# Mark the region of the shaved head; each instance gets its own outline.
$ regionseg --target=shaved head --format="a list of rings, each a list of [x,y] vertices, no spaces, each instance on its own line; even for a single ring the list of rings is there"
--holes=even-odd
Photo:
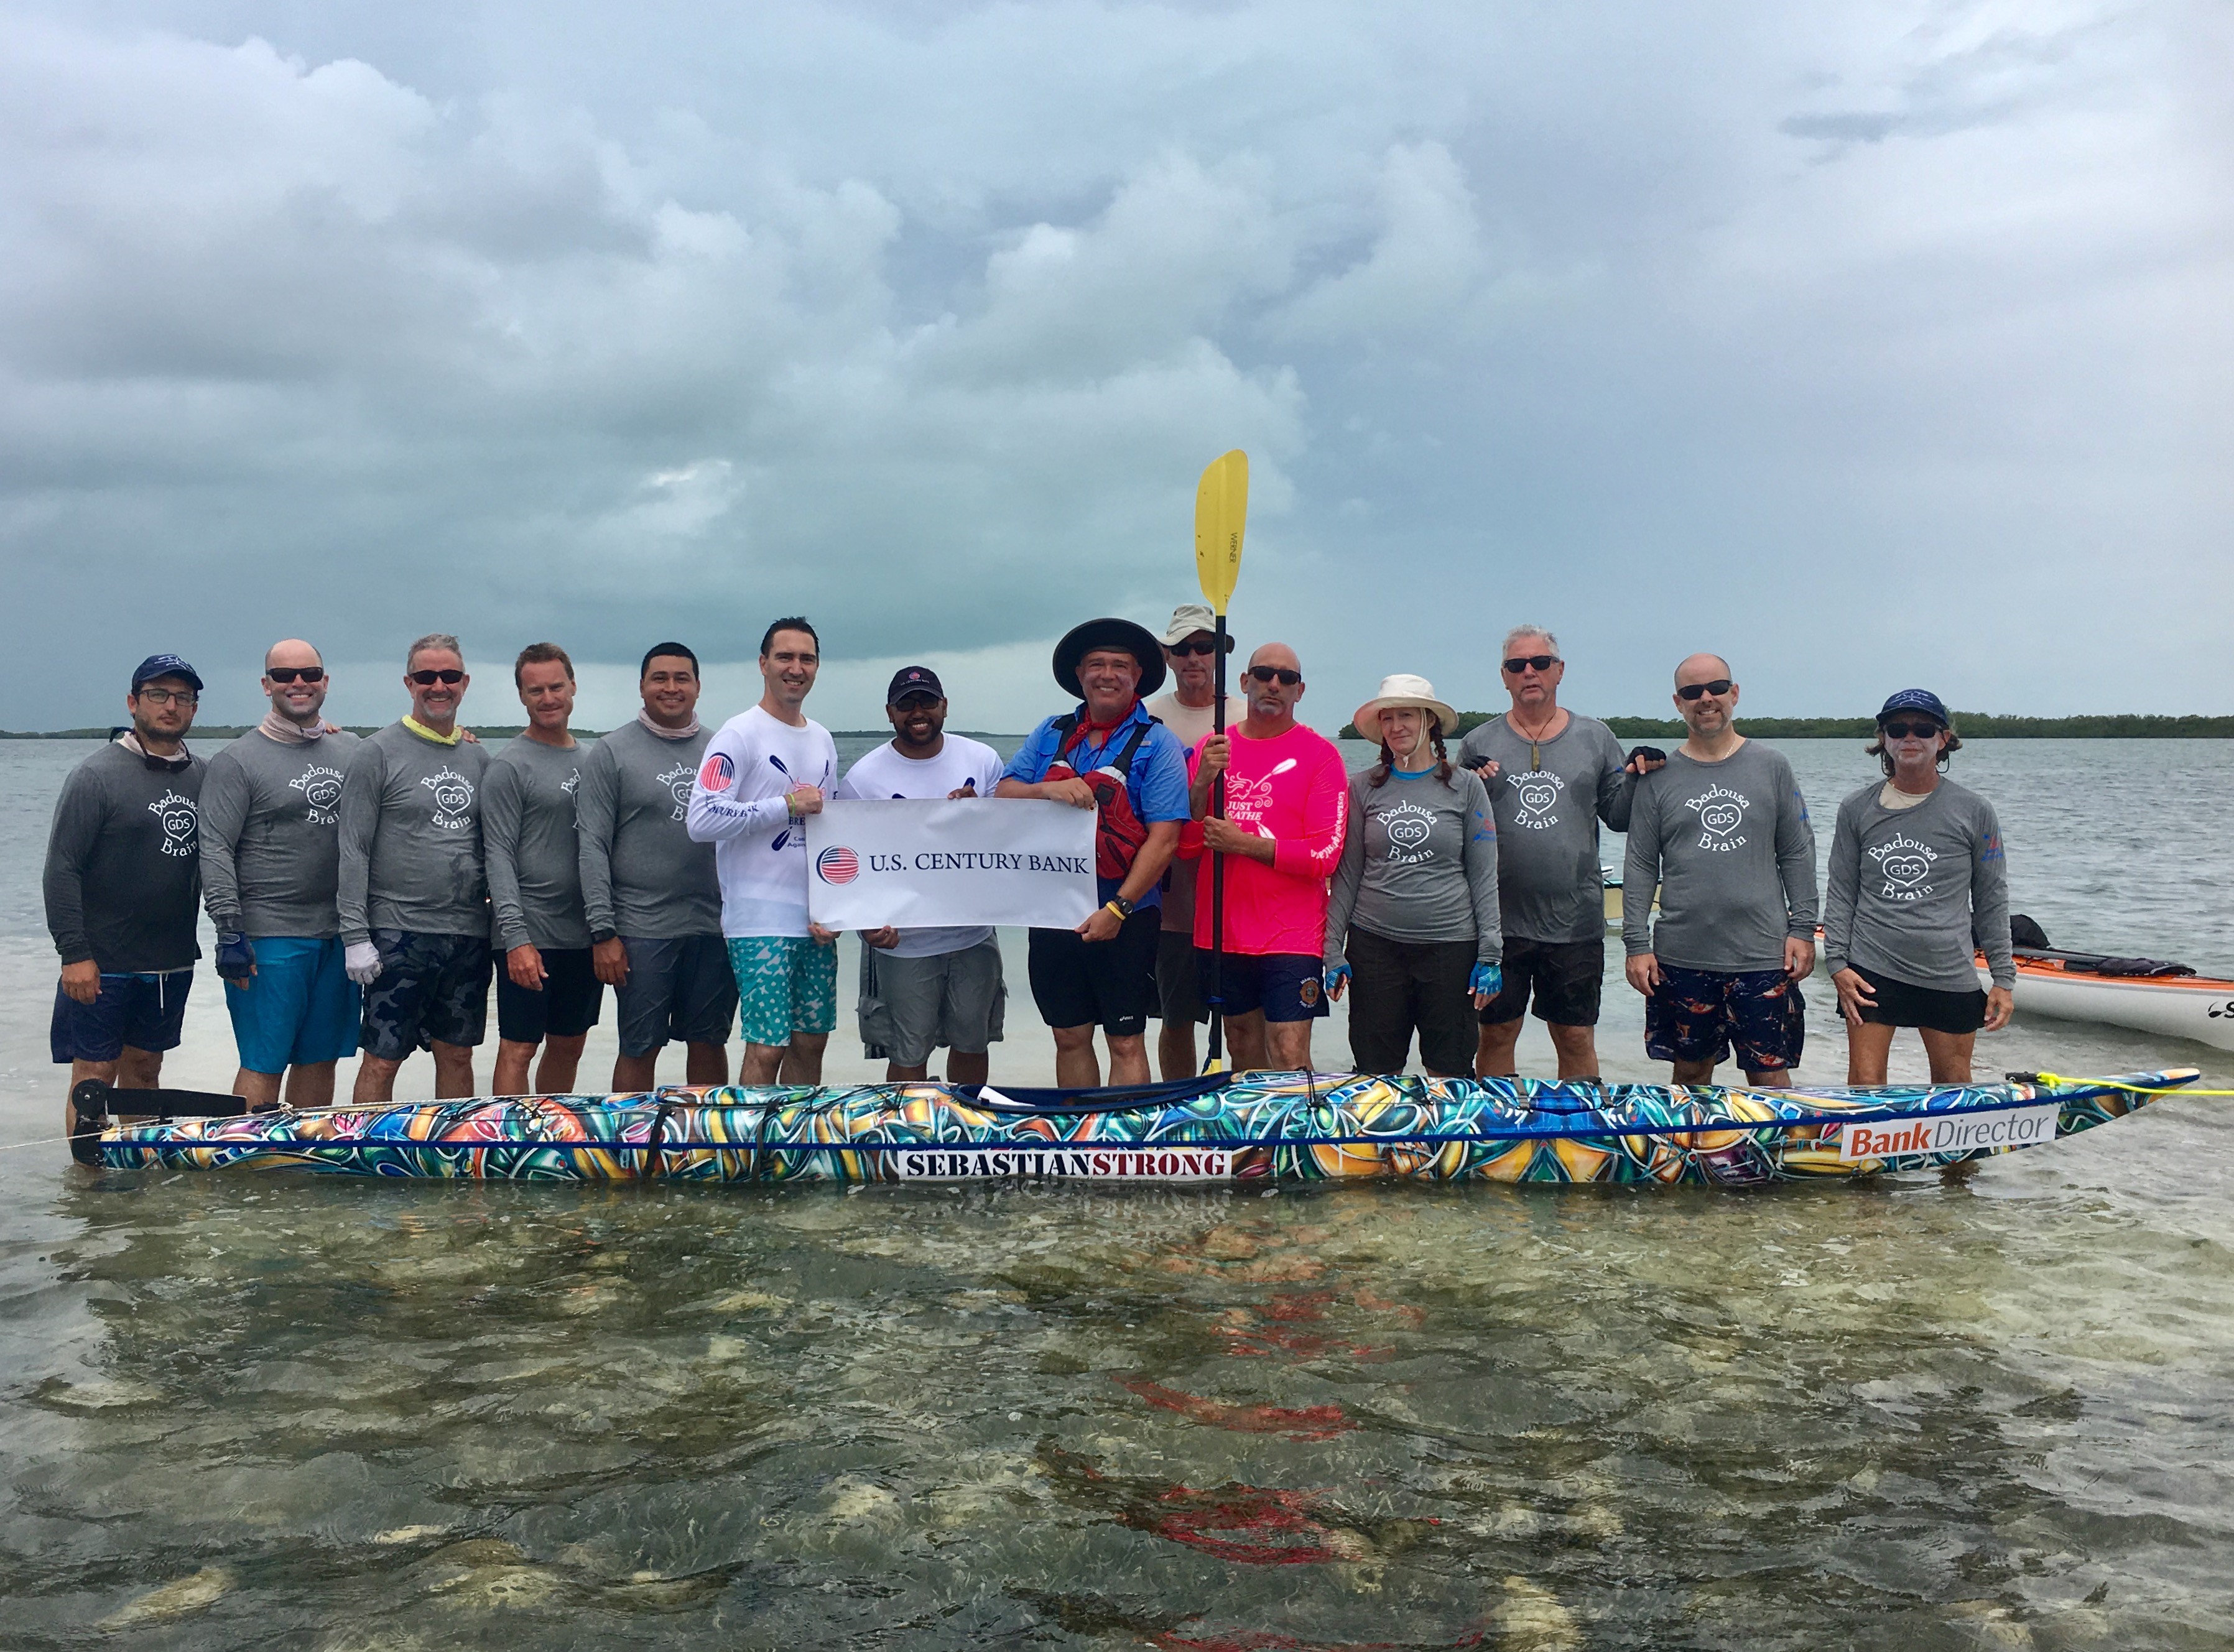
[[[1734,673],[1727,660],[1715,653],[1698,653],[1686,657],[1676,668],[1674,681],[1678,688],[1689,683],[1734,677]]]
[[[1268,643],[1257,649],[1249,658],[1251,666],[1263,664],[1275,668],[1297,670],[1301,669],[1299,658],[1292,648],[1284,643]]]
[[[313,645],[302,639],[285,639],[272,644],[265,656],[264,664],[266,670],[276,665],[289,668],[323,665],[322,655]]]

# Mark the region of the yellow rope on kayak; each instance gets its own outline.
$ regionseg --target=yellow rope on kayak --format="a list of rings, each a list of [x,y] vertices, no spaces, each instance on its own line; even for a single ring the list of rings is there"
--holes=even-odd
[[[2048,1085],[2091,1086],[2142,1094],[2227,1098],[2234,1096],[2234,1090],[2198,1088],[2188,1087],[2145,1087],[2113,1080],[2082,1078],[2058,1074],[2043,1071],[2034,1075],[2041,1083]]]

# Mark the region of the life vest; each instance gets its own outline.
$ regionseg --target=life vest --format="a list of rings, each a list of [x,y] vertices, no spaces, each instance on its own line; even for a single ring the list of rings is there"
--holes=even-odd
[[[1097,800],[1095,855],[1097,877],[1121,881],[1129,872],[1148,833],[1132,806],[1127,782],[1131,767],[1143,742],[1159,721],[1152,715],[1136,727],[1119,754],[1083,775],[1059,758],[1049,765],[1043,779],[1052,780],[1080,777],[1093,789]],[[1058,752],[1067,749],[1080,721],[1076,713],[1059,716],[1053,726],[1060,736]]]

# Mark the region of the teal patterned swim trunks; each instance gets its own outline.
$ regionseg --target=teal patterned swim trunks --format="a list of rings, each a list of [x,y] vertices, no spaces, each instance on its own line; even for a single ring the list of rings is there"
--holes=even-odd
[[[804,937],[728,937],[728,952],[740,993],[740,1028],[746,1042],[771,1047],[787,1046],[794,1032],[826,1035],[835,1028],[837,998],[837,948]]]

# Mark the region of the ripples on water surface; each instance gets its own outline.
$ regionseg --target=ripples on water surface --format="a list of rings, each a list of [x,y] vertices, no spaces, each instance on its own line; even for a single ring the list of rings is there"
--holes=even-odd
[[[1244,1195],[1213,1191],[535,1189],[74,1172],[44,1147],[0,1155],[1,1644],[28,1647],[768,1646],[2221,1647],[2234,1644],[2234,1134],[2217,1103],[2189,1100],[1982,1170],[1964,1186],[1922,1179],[1764,1192],[1358,1188]],[[2104,745],[1966,753],[1974,775],[1996,764],[2022,904],[2062,938],[2234,963],[2220,888],[2234,774],[2221,748]],[[36,923],[36,866],[19,854],[0,882],[9,930],[3,1116],[10,1140],[49,1133],[58,1086],[40,1050],[52,974]],[[2048,1022],[2019,1024],[1985,1062],[2102,1069],[2185,1059],[2234,1079],[2224,1055]],[[1825,819],[1852,754],[1793,747]],[[182,1055],[197,1082],[229,1073],[221,1015]],[[1809,1076],[1836,1076],[1837,1034],[1819,1018]],[[1610,996],[1607,1048],[1633,1046],[1635,1014]],[[51,793],[8,802],[19,838]]]

